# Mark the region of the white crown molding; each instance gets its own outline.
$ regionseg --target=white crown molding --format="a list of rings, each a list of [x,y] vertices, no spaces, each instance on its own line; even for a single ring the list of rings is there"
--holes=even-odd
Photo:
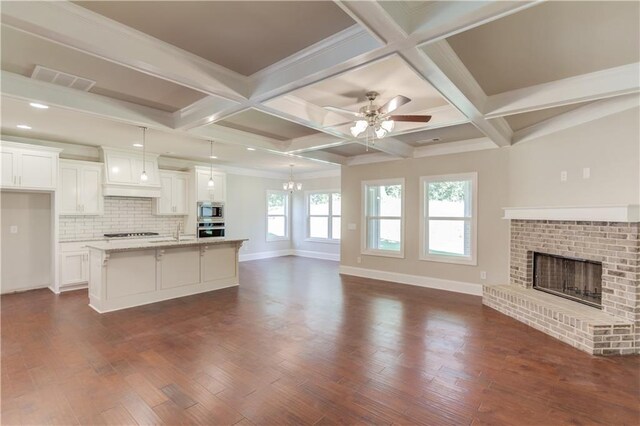
[[[611,205],[589,206],[571,206],[549,207],[504,207],[504,219],[534,220],[575,221],[621,222],[636,222],[640,221],[640,205],[633,204],[631,205]]]
[[[485,107],[486,117],[493,118],[588,101],[640,92],[640,63],[634,63],[567,78],[551,82],[494,95],[488,98]]]
[[[430,145],[428,145],[415,148],[414,157],[418,158],[423,157],[437,156],[455,154],[490,149],[498,148],[489,138],[485,137],[478,138]]]
[[[631,94],[600,100],[577,108],[515,132],[513,138],[513,144],[521,143],[537,139],[544,136],[577,126],[611,115],[631,109],[636,108],[640,106],[640,95],[636,94]]]
[[[340,265],[339,270],[340,274],[372,279],[396,283],[416,286],[478,296],[482,296],[482,285],[480,284],[442,279],[433,277],[413,275],[365,268]]]
[[[341,168],[337,168],[329,170],[314,172],[300,173],[296,175],[296,178],[303,181],[321,178],[340,177],[341,175]]]

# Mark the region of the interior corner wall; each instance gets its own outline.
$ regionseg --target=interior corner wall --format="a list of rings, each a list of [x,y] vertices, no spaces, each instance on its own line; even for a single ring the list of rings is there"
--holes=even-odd
[[[246,238],[250,240],[244,243],[240,251],[240,255],[274,252],[291,249],[291,241],[276,241],[270,242],[266,241],[266,190],[282,190],[282,180],[232,174],[227,174],[227,181],[226,212],[226,234],[228,238]]]
[[[508,221],[502,219],[502,207],[506,206],[508,190],[507,169],[508,150],[503,148],[432,157],[407,159],[381,163],[342,167],[342,228],[341,265],[350,267],[467,283],[503,284],[508,282]],[[477,266],[463,265],[419,260],[419,234],[420,176],[478,172],[478,247]],[[405,178],[405,218],[405,258],[397,258],[363,255],[361,251],[361,234],[363,225],[361,215],[362,202],[361,181],[388,178]],[[487,271],[487,281],[480,280],[480,271]],[[348,230],[348,224],[355,224],[356,230]],[[361,257],[361,264],[356,260]]]
[[[516,144],[509,148],[509,207],[576,206],[588,206],[614,204],[640,204],[640,108],[636,108],[596,120],[537,139]],[[567,171],[567,180],[561,183],[560,176],[562,171]],[[589,178],[583,178],[583,168],[589,168]]]
[[[1,292],[4,293],[51,286],[53,282],[51,263],[52,252],[53,225],[51,219],[51,194],[45,193],[10,192],[3,190],[0,194],[1,226],[0,254],[1,262]],[[17,233],[10,232],[12,226],[17,226]]]
[[[306,180],[302,180],[303,187],[303,191],[294,193],[292,199],[292,223],[293,249],[308,252],[328,254],[338,257],[340,254],[340,244],[332,243],[313,242],[307,241],[307,224],[306,201],[305,192],[309,191],[328,190],[340,190],[341,183],[340,176],[329,177]]]

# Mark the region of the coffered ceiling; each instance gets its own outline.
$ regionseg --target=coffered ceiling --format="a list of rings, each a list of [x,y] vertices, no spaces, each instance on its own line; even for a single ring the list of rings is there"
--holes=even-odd
[[[465,2],[419,1],[159,2],[11,2],[2,2],[2,135],[94,145],[128,145],[126,134],[141,125],[151,128],[163,156],[200,159],[210,140],[216,141],[222,164],[278,170],[295,158],[299,171],[322,171],[364,162],[496,147],[506,147],[637,106],[640,87],[638,2]],[[431,114],[429,123],[397,122],[394,131],[367,149],[365,139],[350,136],[354,117],[325,110],[328,105],[355,111],[367,103],[364,94],[370,90],[379,92],[378,106],[399,94],[413,99],[395,111],[399,114]],[[89,93],[30,78],[37,64],[96,81]],[[27,105],[35,101],[52,106],[47,110],[35,110]],[[33,129],[16,129],[20,121]]]

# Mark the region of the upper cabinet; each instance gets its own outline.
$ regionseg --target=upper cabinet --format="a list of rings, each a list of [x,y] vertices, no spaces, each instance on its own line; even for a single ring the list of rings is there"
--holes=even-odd
[[[102,183],[102,163],[94,163],[82,161],[64,160],[60,160],[59,167],[59,183],[58,187],[59,195],[59,214],[64,215],[102,215],[104,211],[103,206]]]
[[[214,171],[211,174],[210,170],[200,167],[195,167],[196,187],[196,201],[207,201],[226,202],[226,175],[224,172]],[[213,178],[214,184],[213,188],[209,186],[209,181],[212,176]]]
[[[142,152],[102,147],[105,174],[104,195],[111,196],[153,197],[154,199],[161,196],[161,188],[158,167],[158,155],[147,153],[145,160],[145,167],[143,168],[143,156]],[[140,179],[143,169],[149,178],[145,181]]]
[[[161,196],[155,200],[155,213],[158,215],[188,215],[188,198],[189,174],[184,172],[164,171],[159,171],[159,178],[161,186]]]
[[[9,142],[3,142],[0,146],[1,167],[0,184],[2,188],[13,188],[27,190],[49,190],[54,191],[56,187],[58,163],[59,149]]]

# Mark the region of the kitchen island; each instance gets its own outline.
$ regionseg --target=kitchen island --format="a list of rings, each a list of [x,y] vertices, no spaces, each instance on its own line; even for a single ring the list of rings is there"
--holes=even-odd
[[[112,311],[239,285],[238,262],[238,251],[246,239],[206,239],[180,241],[173,239],[143,241],[116,241],[98,242],[87,244],[90,254],[90,271],[89,290],[90,306],[99,313]]]

